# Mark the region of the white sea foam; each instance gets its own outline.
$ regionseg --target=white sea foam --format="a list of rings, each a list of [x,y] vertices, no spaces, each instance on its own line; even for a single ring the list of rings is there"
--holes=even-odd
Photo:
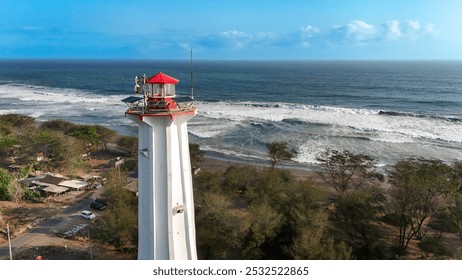
[[[408,142],[412,142],[416,139],[424,138],[427,139],[438,139],[446,141],[462,143],[462,122],[453,122],[442,119],[403,115],[397,116],[379,114],[379,111],[363,109],[329,107],[294,104],[278,103],[263,103],[241,102],[234,103],[226,102],[211,103],[200,103],[200,115],[213,119],[229,120],[235,122],[261,121],[270,122],[279,122],[286,119],[295,119],[309,123],[313,123],[325,125],[347,127],[360,132],[377,132],[369,139],[378,141],[395,143]]]
[[[126,106],[120,100],[120,96],[116,95],[104,95],[82,90],[67,88],[56,88],[42,87],[14,84],[0,85],[0,98],[2,106],[9,106],[8,113],[17,113],[29,115],[38,118],[42,117],[61,118],[69,119],[73,117],[86,116],[91,115],[96,113],[95,117],[100,118],[107,118],[112,117],[116,120],[122,116]]]
[[[4,85],[0,85],[0,99],[14,99],[26,102],[34,102],[46,104],[81,104],[83,103],[96,104],[115,105],[120,103],[120,96],[116,95],[103,95],[94,93],[87,91],[70,88],[37,87],[33,86],[13,84],[6,84]]]
[[[198,117],[192,119],[188,124],[189,132],[194,135],[201,138],[211,138],[223,133],[227,132],[238,124],[238,122],[230,121],[223,121],[215,119],[211,120],[205,117],[198,116]]]
[[[323,151],[330,147],[329,142],[324,139],[322,140],[309,139],[303,143],[298,147],[298,154],[294,161],[296,161],[300,163],[317,164],[319,163],[315,156],[317,156]]]

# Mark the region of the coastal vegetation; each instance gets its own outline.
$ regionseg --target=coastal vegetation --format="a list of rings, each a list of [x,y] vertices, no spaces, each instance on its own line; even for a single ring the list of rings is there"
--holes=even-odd
[[[289,148],[289,146],[287,142],[281,141],[272,141],[274,142],[270,142],[266,143],[266,147],[268,151],[268,155],[270,162],[271,166],[274,170],[276,164],[280,162],[284,162],[291,161],[296,157],[298,153],[296,149],[294,148]]]
[[[330,149],[316,156],[322,171],[309,173],[309,177],[301,177],[280,163],[295,159],[297,151],[284,142],[267,143],[268,166],[231,164],[221,169],[209,169],[203,166],[204,154],[196,143],[190,145],[192,168],[201,170],[193,177],[198,255],[200,259],[382,259],[409,258],[460,259],[459,246],[448,246],[444,241],[447,236],[456,236],[460,245],[462,241],[462,162],[449,163],[438,160],[419,158],[402,159],[380,173],[372,156]],[[39,123],[27,116],[9,114],[0,116],[0,155],[2,159],[0,170],[0,200],[16,201],[34,199],[34,194],[17,181],[32,172],[40,170],[64,173],[70,175],[85,173],[90,170],[88,159],[95,153],[108,150],[115,145],[119,153],[128,156],[137,156],[137,138],[119,135],[100,125],[80,125],[61,120],[55,120]],[[108,169],[101,175],[105,178],[104,197],[109,203],[103,215],[93,223],[92,236],[99,242],[110,245],[120,252],[135,252],[137,243],[137,196],[126,189],[128,173],[135,169],[134,164]]]

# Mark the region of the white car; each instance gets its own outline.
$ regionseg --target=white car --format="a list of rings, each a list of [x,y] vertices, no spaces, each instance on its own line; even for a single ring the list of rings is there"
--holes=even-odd
[[[80,215],[82,216],[80,217],[84,217],[83,218],[91,220],[95,218],[95,213],[94,215],[91,211],[85,210],[83,211],[82,211]]]

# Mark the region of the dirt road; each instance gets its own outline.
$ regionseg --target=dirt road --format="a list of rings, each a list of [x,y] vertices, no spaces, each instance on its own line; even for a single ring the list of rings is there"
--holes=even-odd
[[[100,244],[91,241],[91,232],[88,226],[94,222],[82,218],[79,213],[83,210],[90,210],[90,200],[100,196],[102,190],[92,190],[94,191],[76,192],[69,194],[62,198],[57,198],[57,202],[54,211],[46,210],[46,214],[40,215],[38,212],[46,208],[29,208],[33,213],[35,210],[36,217],[42,217],[38,223],[34,224],[30,229],[15,237],[11,241],[12,253],[13,259],[33,259],[40,255],[44,259],[124,259],[133,257],[121,255]],[[0,259],[6,260],[10,259],[8,242],[4,242],[0,244]],[[85,233],[83,237],[77,238],[65,238],[70,236],[74,236],[78,232]],[[97,216],[102,215],[102,212],[94,211]]]

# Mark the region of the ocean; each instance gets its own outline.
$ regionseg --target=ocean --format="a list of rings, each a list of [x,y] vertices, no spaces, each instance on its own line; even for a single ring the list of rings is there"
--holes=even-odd
[[[209,156],[233,161],[262,164],[267,162],[266,143],[272,141],[286,141],[299,152],[293,164],[300,168],[311,168],[317,164],[316,156],[327,149],[346,150],[373,156],[379,166],[386,167],[408,157],[420,157],[443,160],[449,163],[462,160],[462,61],[193,61],[193,86],[199,114],[187,123],[191,142],[197,143]],[[136,60],[0,60],[0,114],[17,113],[32,116],[40,121],[62,119],[82,124],[101,124],[125,135],[137,135],[136,125],[123,116],[127,107],[121,100],[133,94],[134,77],[145,74],[149,77],[160,71],[178,79],[177,92],[189,95],[191,90],[190,61]]]

